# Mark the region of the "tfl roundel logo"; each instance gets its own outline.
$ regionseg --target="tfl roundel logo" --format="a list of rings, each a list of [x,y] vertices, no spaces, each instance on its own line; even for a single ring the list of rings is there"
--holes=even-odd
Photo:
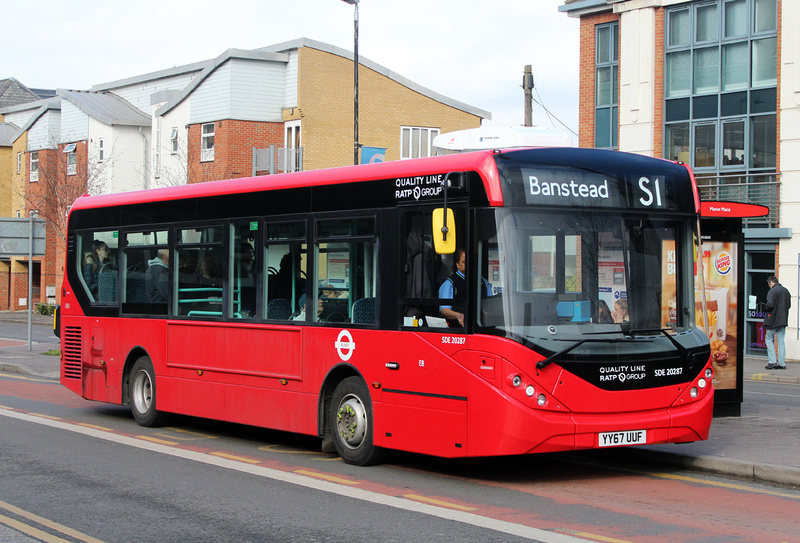
[[[716,255],[714,262],[716,271],[721,275],[727,275],[732,269],[732,259],[730,254],[726,251],[721,251]]]
[[[353,340],[352,336],[348,330],[341,330],[334,345],[341,360],[346,361],[351,358],[355,349],[355,343]]]

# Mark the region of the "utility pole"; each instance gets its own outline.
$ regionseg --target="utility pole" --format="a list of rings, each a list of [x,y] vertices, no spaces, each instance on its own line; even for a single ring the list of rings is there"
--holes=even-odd
[[[526,65],[524,68],[523,82],[522,86],[524,90],[524,126],[529,127],[533,126],[532,101],[532,90],[534,86],[533,82],[532,69],[532,65]]]
[[[359,120],[358,115],[359,105],[358,101],[359,97],[358,67],[359,63],[359,17],[358,12],[359,0],[341,0],[344,2],[354,6],[354,165],[358,165],[359,161]]]

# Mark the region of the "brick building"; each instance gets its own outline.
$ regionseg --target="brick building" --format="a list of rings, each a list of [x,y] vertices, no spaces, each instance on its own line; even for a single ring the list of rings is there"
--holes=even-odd
[[[6,160],[0,153],[0,188],[10,204],[4,212],[23,217],[34,211],[48,223],[47,254],[38,265],[36,302],[46,302],[47,287],[58,296],[63,272],[64,222],[70,203],[81,195],[145,189],[269,173],[270,161],[274,172],[315,169],[348,165],[353,163],[353,53],[336,47],[304,38],[255,50],[228,50],[213,59],[93,86],[89,91],[59,90],[56,97],[0,109],[0,119],[10,127],[0,135],[11,150]],[[440,133],[477,127],[491,114],[429,90],[361,56],[359,60],[359,138],[362,145],[385,149],[386,161],[431,155],[433,138]],[[0,256],[0,309],[20,309],[21,288],[27,289],[27,261]]]

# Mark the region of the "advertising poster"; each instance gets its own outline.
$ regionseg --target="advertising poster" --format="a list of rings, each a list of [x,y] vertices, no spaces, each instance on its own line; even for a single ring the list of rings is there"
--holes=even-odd
[[[737,367],[738,315],[738,272],[737,268],[738,258],[738,244],[733,242],[719,241],[704,241],[702,245],[703,252],[704,276],[707,304],[707,318],[709,326],[709,339],[711,344],[712,362],[715,371],[714,386],[716,390],[737,389]],[[698,311],[698,325],[702,325],[702,311]]]
[[[709,338],[714,376],[713,384],[716,390],[735,390],[737,386],[738,294],[737,271],[738,255],[738,244],[733,242],[705,240],[702,245],[703,270],[706,295],[706,312],[704,316],[699,291],[699,281],[696,285],[696,302],[695,315],[697,327],[702,331],[707,320]],[[668,327],[676,319],[675,253],[674,242],[664,242],[662,249],[662,323]]]
[[[598,261],[599,268],[598,273],[599,299],[601,304],[605,304],[608,311],[612,312],[617,301],[627,299],[627,287],[625,283],[625,269],[623,252],[620,244],[604,243],[599,250]]]

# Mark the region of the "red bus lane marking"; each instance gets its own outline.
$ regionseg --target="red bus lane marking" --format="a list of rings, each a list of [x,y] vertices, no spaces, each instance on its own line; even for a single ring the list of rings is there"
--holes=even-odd
[[[0,381],[2,385],[0,389],[0,397],[14,397],[22,399],[33,400],[69,408],[81,408],[96,407],[96,403],[84,399],[59,386],[58,381],[52,380],[26,378],[22,379],[16,375],[5,374],[0,371]]]
[[[771,540],[790,541],[796,534],[796,495],[754,488],[743,484],[733,485],[695,477],[672,478],[663,474],[638,471],[621,473],[614,469],[598,484],[598,477],[576,477],[547,480],[542,478],[519,482],[496,482],[484,480],[473,480],[477,483],[514,490],[560,503],[564,506],[597,507],[599,503],[609,515],[622,515],[645,519],[654,524],[661,524],[664,530],[676,530],[672,540],[677,539],[688,530],[702,540],[701,533],[722,541],[727,538],[755,541],[762,540],[768,533]],[[637,539],[642,534],[637,522],[629,526],[620,524],[606,536]],[[572,527],[576,534],[597,531],[599,526]],[[758,495],[758,507],[753,509],[753,494]],[[651,500],[647,496],[660,496],[658,501]],[[669,533],[664,532],[664,540],[669,540]],[[562,509],[563,516],[568,517],[566,510]]]

